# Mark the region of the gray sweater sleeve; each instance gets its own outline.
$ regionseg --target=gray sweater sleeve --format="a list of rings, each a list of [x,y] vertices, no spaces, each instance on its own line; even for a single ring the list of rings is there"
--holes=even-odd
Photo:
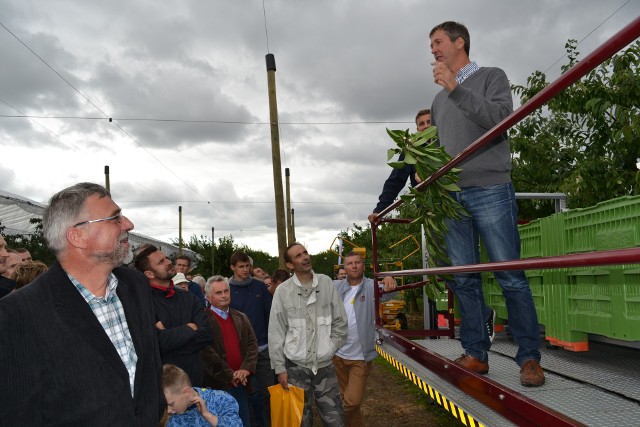
[[[481,89],[472,85],[468,86],[460,84],[453,91],[449,93],[449,98],[454,102],[457,107],[465,113],[466,118],[483,128],[489,130],[506,117],[513,111],[513,105],[510,85],[507,77],[503,70],[496,68],[487,68],[488,73],[487,78],[482,81],[484,89]]]

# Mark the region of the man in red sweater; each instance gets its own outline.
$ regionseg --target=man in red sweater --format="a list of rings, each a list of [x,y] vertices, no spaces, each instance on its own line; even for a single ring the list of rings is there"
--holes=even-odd
[[[206,312],[213,332],[213,339],[211,344],[204,349],[202,354],[205,372],[205,386],[223,390],[231,394],[238,401],[240,417],[245,427],[250,427],[250,421],[248,401],[248,393],[251,389],[250,376],[255,372],[258,355],[258,346],[256,336],[246,315],[236,310],[230,308],[231,298],[229,284],[223,276],[212,276],[205,285],[205,295],[211,306]]]

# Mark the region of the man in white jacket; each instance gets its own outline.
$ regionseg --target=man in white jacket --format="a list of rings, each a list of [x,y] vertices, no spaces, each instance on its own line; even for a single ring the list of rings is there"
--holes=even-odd
[[[313,393],[318,410],[324,426],[339,427],[344,426],[343,411],[335,369],[332,360],[333,355],[345,342],[347,335],[347,319],[343,304],[335,287],[328,276],[313,273],[310,256],[305,247],[299,243],[293,243],[287,247],[284,256],[288,268],[294,271],[293,276],[278,287],[274,295],[269,322],[269,350],[272,366],[282,387],[287,389],[290,384],[304,389],[304,407],[301,427],[311,427],[313,419],[311,404],[311,393]]]

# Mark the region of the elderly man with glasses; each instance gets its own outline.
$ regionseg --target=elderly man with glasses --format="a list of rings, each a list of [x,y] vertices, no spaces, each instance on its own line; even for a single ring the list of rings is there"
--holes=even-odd
[[[127,235],[134,227],[104,187],[90,183],[80,183],[61,191],[52,197],[43,217],[43,229],[48,245],[56,254],[57,262],[28,286],[2,299],[0,303],[0,380],[3,392],[0,401],[4,425],[46,425],[141,426],[157,425],[161,414],[160,363],[151,293],[146,278],[140,272],[120,266],[132,259]]]

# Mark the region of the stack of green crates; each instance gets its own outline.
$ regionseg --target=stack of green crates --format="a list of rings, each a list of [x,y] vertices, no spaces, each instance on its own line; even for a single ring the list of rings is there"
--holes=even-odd
[[[571,350],[580,351],[588,349],[588,333],[626,341],[640,341],[640,265],[619,265],[545,270],[531,270],[526,272],[530,285],[540,324],[545,325],[545,335],[551,343]],[[521,259],[634,247],[640,246],[640,196],[628,196],[600,203],[592,207],[566,211],[519,226],[521,241]],[[500,287],[492,273],[483,273],[483,280],[485,299],[488,305],[496,310],[498,318],[508,320],[505,302]],[[485,253],[481,250],[481,262],[488,261]]]
[[[573,333],[596,334],[619,340],[630,341],[640,341],[640,265],[612,265],[569,269],[568,274],[567,307],[569,322]],[[563,238],[567,253],[575,253],[628,248],[640,246],[640,196],[628,196],[599,203],[593,207],[569,211],[565,213]]]

